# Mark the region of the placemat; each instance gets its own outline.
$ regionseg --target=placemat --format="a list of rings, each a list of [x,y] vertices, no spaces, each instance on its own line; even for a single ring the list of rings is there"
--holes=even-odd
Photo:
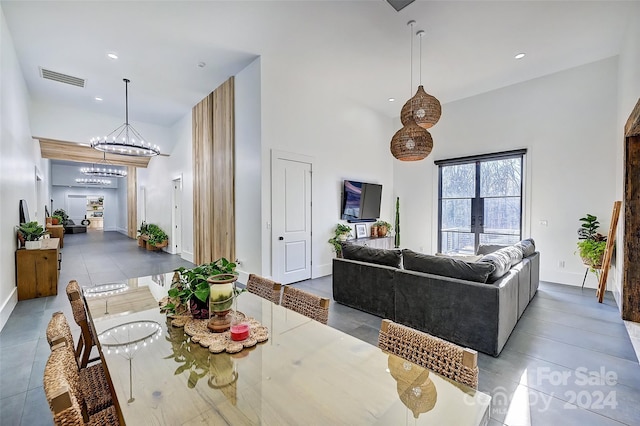
[[[185,333],[191,337],[192,342],[197,343],[206,348],[213,353],[220,353],[224,351],[228,353],[237,353],[241,351],[245,348],[252,347],[259,343],[266,341],[269,337],[268,329],[252,317],[247,317],[240,311],[235,313],[242,318],[242,321],[248,323],[250,328],[249,337],[243,341],[232,341],[230,331],[226,331],[221,333],[214,333],[207,328],[208,319],[194,319],[188,316],[182,316],[176,317],[171,321],[172,326],[179,327],[184,327]]]

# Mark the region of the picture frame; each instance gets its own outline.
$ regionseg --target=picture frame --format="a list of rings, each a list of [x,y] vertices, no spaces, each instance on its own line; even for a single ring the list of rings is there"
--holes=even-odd
[[[366,224],[357,224],[355,225],[356,237],[357,239],[361,238],[365,238],[367,235]]]

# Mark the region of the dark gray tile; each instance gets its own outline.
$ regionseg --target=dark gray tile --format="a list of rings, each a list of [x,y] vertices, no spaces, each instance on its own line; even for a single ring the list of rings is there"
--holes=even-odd
[[[637,362],[637,357],[628,335],[624,337],[613,337],[606,334],[596,333],[578,328],[563,325],[530,317],[528,317],[523,320],[519,321],[516,327],[517,330],[565,343],[622,358]]]
[[[11,347],[6,347],[0,348],[0,398],[3,398],[21,393],[27,390],[34,360],[37,341],[33,340],[24,343],[12,345]]]
[[[27,393],[25,401],[25,408],[22,415],[21,424],[27,426],[40,425],[44,426],[53,425],[53,417],[46,398],[43,387],[42,386],[29,390]]]
[[[0,399],[0,425],[18,425],[20,422],[27,392],[23,392],[16,395]]]

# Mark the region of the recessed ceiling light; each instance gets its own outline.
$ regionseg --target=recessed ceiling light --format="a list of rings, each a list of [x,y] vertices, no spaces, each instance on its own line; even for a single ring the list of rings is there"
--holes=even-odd
[[[394,102],[395,100],[395,98],[391,97],[392,98],[388,98],[389,103],[390,102]]]
[[[515,55],[514,58],[517,59],[523,59],[521,58],[525,57],[525,53],[519,53]]]
[[[118,55],[114,53],[108,53],[107,56],[111,59],[118,59]]]
[[[94,99],[99,102],[104,100],[102,99],[104,98],[99,97],[96,96]]]

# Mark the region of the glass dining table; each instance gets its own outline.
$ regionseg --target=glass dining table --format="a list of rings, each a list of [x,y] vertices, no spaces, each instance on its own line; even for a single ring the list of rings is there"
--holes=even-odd
[[[98,337],[98,349],[114,391],[115,402],[123,423],[131,425],[193,425],[197,424],[266,425],[483,425],[488,423],[490,396],[406,361],[332,327],[320,323],[247,292],[237,297],[237,310],[255,319],[270,330],[268,340],[234,354],[214,353],[192,341],[183,328],[173,326],[170,319],[160,311],[158,302],[170,288],[173,273],[128,279],[125,290],[109,296],[108,312],[99,297],[85,298],[92,325]]]

